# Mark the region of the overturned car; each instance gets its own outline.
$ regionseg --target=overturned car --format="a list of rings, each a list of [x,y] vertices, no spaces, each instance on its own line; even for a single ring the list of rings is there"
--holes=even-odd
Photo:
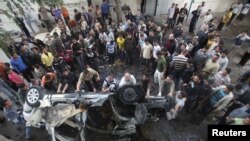
[[[30,88],[26,96],[26,102],[25,102],[23,114],[29,126],[36,126],[39,122],[44,122],[48,131],[51,135],[53,141],[57,139],[62,140],[69,140],[64,135],[60,135],[54,128],[64,123],[67,123],[73,127],[76,127],[79,131],[79,137],[81,141],[89,140],[94,141],[91,137],[87,137],[86,130],[97,133],[106,134],[115,138],[122,138],[127,137],[136,133],[136,125],[140,125],[149,120],[154,121],[162,117],[165,117],[167,112],[174,106],[170,98],[164,97],[154,97],[154,96],[145,98],[145,94],[140,85],[127,85],[120,88],[114,93],[77,93],[55,94],[45,94],[41,88],[35,87]],[[83,102],[86,105],[84,109],[78,108]]]

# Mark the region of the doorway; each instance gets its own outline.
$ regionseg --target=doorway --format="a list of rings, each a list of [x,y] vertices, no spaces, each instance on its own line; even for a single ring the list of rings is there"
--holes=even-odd
[[[145,10],[146,0],[141,0],[141,6],[140,10],[141,8],[141,14],[142,12],[144,15]]]

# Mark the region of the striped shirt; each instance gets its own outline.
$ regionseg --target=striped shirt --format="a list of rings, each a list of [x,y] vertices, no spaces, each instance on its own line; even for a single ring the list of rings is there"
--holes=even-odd
[[[179,70],[183,69],[187,62],[188,58],[181,54],[182,55],[174,56],[173,58],[174,68],[175,70]]]

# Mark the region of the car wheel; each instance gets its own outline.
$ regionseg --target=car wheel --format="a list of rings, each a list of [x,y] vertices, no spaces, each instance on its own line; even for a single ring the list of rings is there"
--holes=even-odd
[[[118,90],[118,96],[120,101],[124,104],[130,105],[138,103],[143,99],[142,96],[141,92],[139,87],[133,86],[132,86],[126,85],[128,86],[124,86]]]
[[[39,99],[40,101],[43,97],[43,95],[40,88],[36,87],[31,87],[28,91],[26,95],[26,101],[29,106],[34,107],[39,107],[40,105]]]

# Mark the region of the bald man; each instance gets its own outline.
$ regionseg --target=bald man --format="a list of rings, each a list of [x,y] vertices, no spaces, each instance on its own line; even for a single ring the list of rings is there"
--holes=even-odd
[[[135,85],[136,84],[136,80],[134,76],[134,75],[131,74],[127,72],[126,74],[125,72],[125,74],[122,78],[119,84],[119,87],[121,87],[125,85]]]

